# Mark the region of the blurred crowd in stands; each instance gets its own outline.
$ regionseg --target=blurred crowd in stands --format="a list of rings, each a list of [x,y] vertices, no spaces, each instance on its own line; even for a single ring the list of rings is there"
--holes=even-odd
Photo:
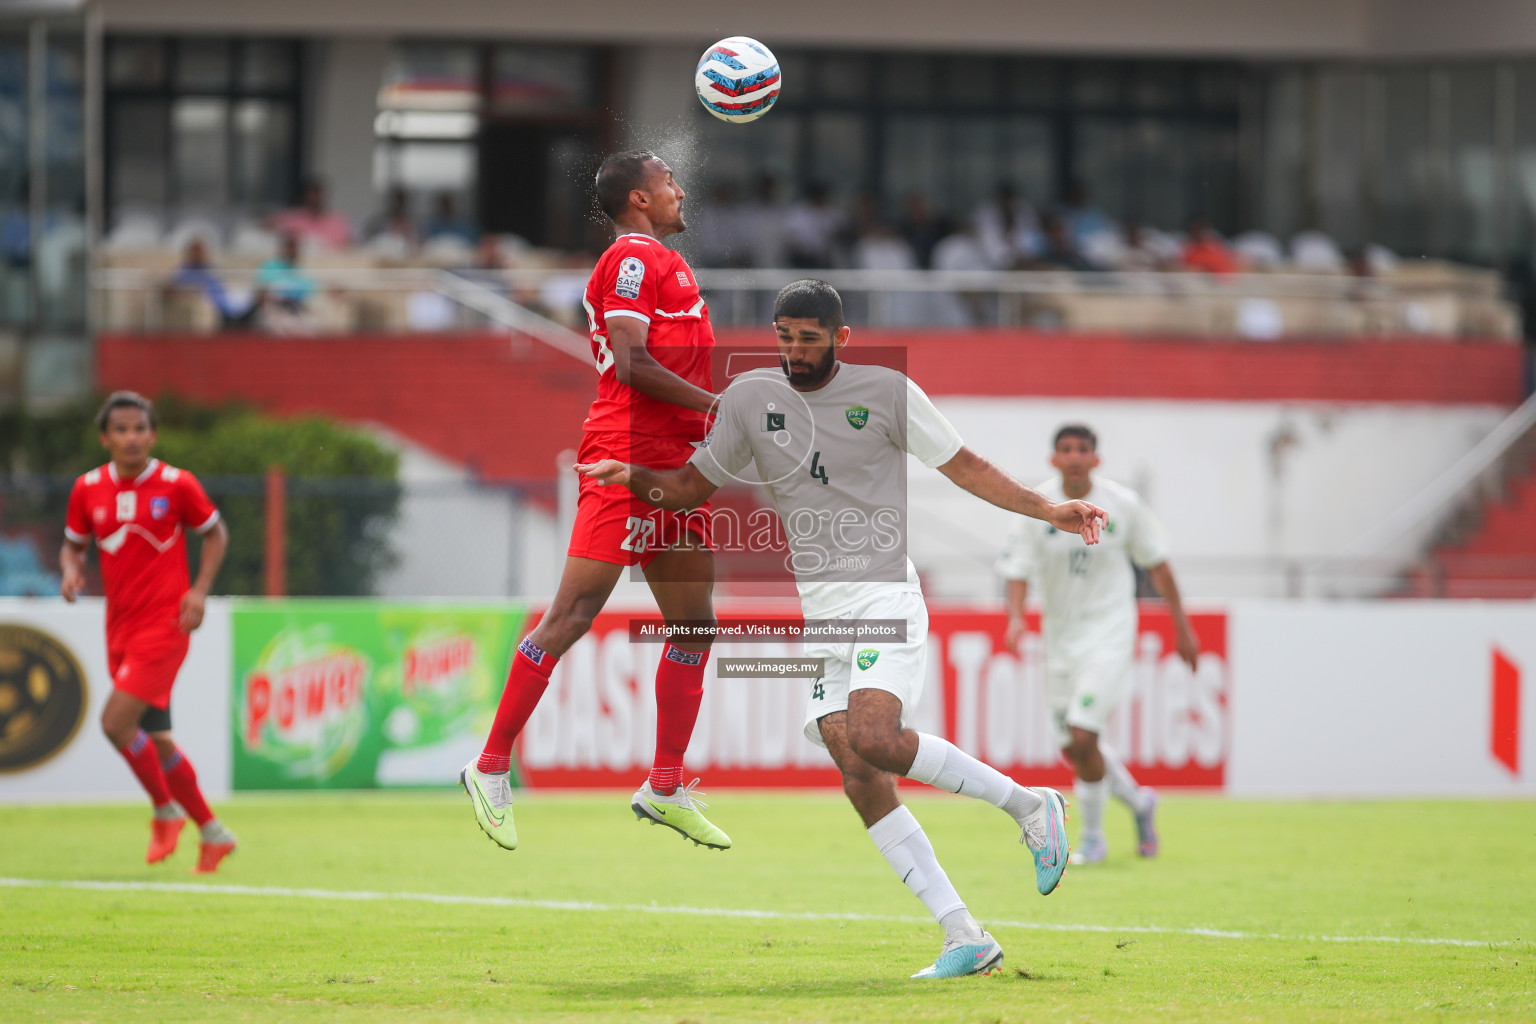
[[[957,216],[942,212],[923,194],[907,194],[894,212],[869,193],[840,204],[826,186],[811,184],[792,200],[780,200],[777,180],[764,176],[745,197],[728,183],[687,199],[684,209],[690,226],[678,245],[697,268],[976,272],[1037,271],[1090,272],[1093,279],[1068,277],[924,296],[893,291],[855,302],[865,323],[951,326],[987,324],[1265,337],[1288,333],[1347,334],[1437,333],[1511,337],[1519,333],[1518,314],[1501,297],[1496,273],[1415,260],[1401,264],[1380,245],[1345,251],[1324,233],[1306,230],[1287,240],[1254,229],[1227,239],[1197,218],[1177,232],[1139,223],[1116,223],[1076,184],[1057,203],[1031,204],[1009,182],[999,183],[988,200]],[[405,191],[393,191],[361,228],[329,206],[323,181],[310,180],[298,206],[221,232],[216,225],[184,222],[168,235],[125,218],[107,235],[102,265],[163,273],[159,309],[109,296],[107,318],[114,325],[176,330],[254,329],[282,333],[452,329],[471,325],[461,308],[429,283],[395,286],[373,272],[391,268],[455,272],[579,330],[584,324],[580,297],[595,253],[538,249],[517,236],[482,233],[448,193],[432,197],[428,216],[417,216]],[[1247,273],[1333,276],[1338,286],[1291,299],[1255,283],[1226,288],[1221,279]],[[754,299],[737,300],[714,289],[711,305],[737,322],[755,322]],[[505,270],[541,270],[534,285],[512,283]],[[1189,297],[1202,289],[1233,294]]]
[[[750,197],[742,199],[731,185],[721,185],[689,211],[690,243],[697,265],[715,267],[771,267],[965,271],[993,270],[1144,271],[1200,271],[1217,274],[1288,269],[1300,272],[1372,274],[1387,271],[1394,262],[1392,254],[1377,245],[1346,253],[1323,232],[1302,232],[1290,241],[1289,252],[1281,240],[1263,231],[1249,231],[1227,241],[1198,218],[1176,233],[1132,222],[1119,225],[1093,204],[1084,186],[1074,183],[1059,204],[1034,204],[1025,200],[1011,183],[999,183],[992,198],[962,217],[940,214],[924,194],[904,196],[899,217],[888,217],[874,195],[863,195],[847,210],[833,203],[827,187],[813,183],[796,201],[782,202],[774,178],[762,177]]]

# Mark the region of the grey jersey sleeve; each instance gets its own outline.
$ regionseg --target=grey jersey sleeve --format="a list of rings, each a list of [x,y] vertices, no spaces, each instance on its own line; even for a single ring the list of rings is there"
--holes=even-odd
[[[906,413],[905,450],[914,455],[927,467],[935,468],[949,462],[963,447],[963,441],[954,427],[937,409],[922,389],[906,378]]]
[[[725,390],[717,407],[714,424],[704,440],[689,461],[705,478],[718,487],[737,477],[753,459],[749,432],[745,423],[741,389],[733,385]]]

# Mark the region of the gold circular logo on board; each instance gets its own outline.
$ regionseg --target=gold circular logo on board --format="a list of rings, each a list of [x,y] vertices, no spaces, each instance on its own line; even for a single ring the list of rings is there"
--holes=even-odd
[[[0,772],[21,771],[43,763],[68,745],[84,719],[88,705],[85,675],[70,649],[54,637],[27,626],[0,623]]]

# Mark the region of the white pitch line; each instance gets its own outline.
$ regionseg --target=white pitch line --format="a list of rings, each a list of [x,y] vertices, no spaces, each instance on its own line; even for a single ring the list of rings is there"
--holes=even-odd
[[[0,877],[0,887],[16,888],[257,896],[343,901],[389,901],[510,908],[613,913],[622,912],[752,919],[930,924],[931,918],[853,913],[781,911],[640,904],[608,904],[585,901],[542,900],[505,897],[426,893],[251,886],[191,883],[33,879]],[[1497,947],[1517,944],[1511,941],[1477,940],[1428,937],[1309,935],[1235,931],[1210,928],[1082,924],[989,920],[988,925],[1041,931],[1192,936],[1217,939],[1349,943],[1381,943],[1474,947]]]

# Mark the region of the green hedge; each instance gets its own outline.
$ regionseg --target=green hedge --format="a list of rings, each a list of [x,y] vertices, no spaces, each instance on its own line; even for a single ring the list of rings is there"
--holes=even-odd
[[[269,466],[280,465],[288,477],[287,526],[287,582],[290,595],[370,595],[377,577],[396,562],[387,538],[399,508],[398,456],[369,435],[321,417],[278,419],[241,407],[211,408],[169,399],[158,400],[159,432],[155,456],[200,476],[231,530],[230,551],[214,587],[217,593],[248,595],[264,592],[264,476]],[[60,530],[68,483],[74,476],[106,461],[93,423],[94,404],[45,415],[0,414],[0,453],[9,486],[3,513],[7,525],[28,525],[28,520],[57,519]]]

